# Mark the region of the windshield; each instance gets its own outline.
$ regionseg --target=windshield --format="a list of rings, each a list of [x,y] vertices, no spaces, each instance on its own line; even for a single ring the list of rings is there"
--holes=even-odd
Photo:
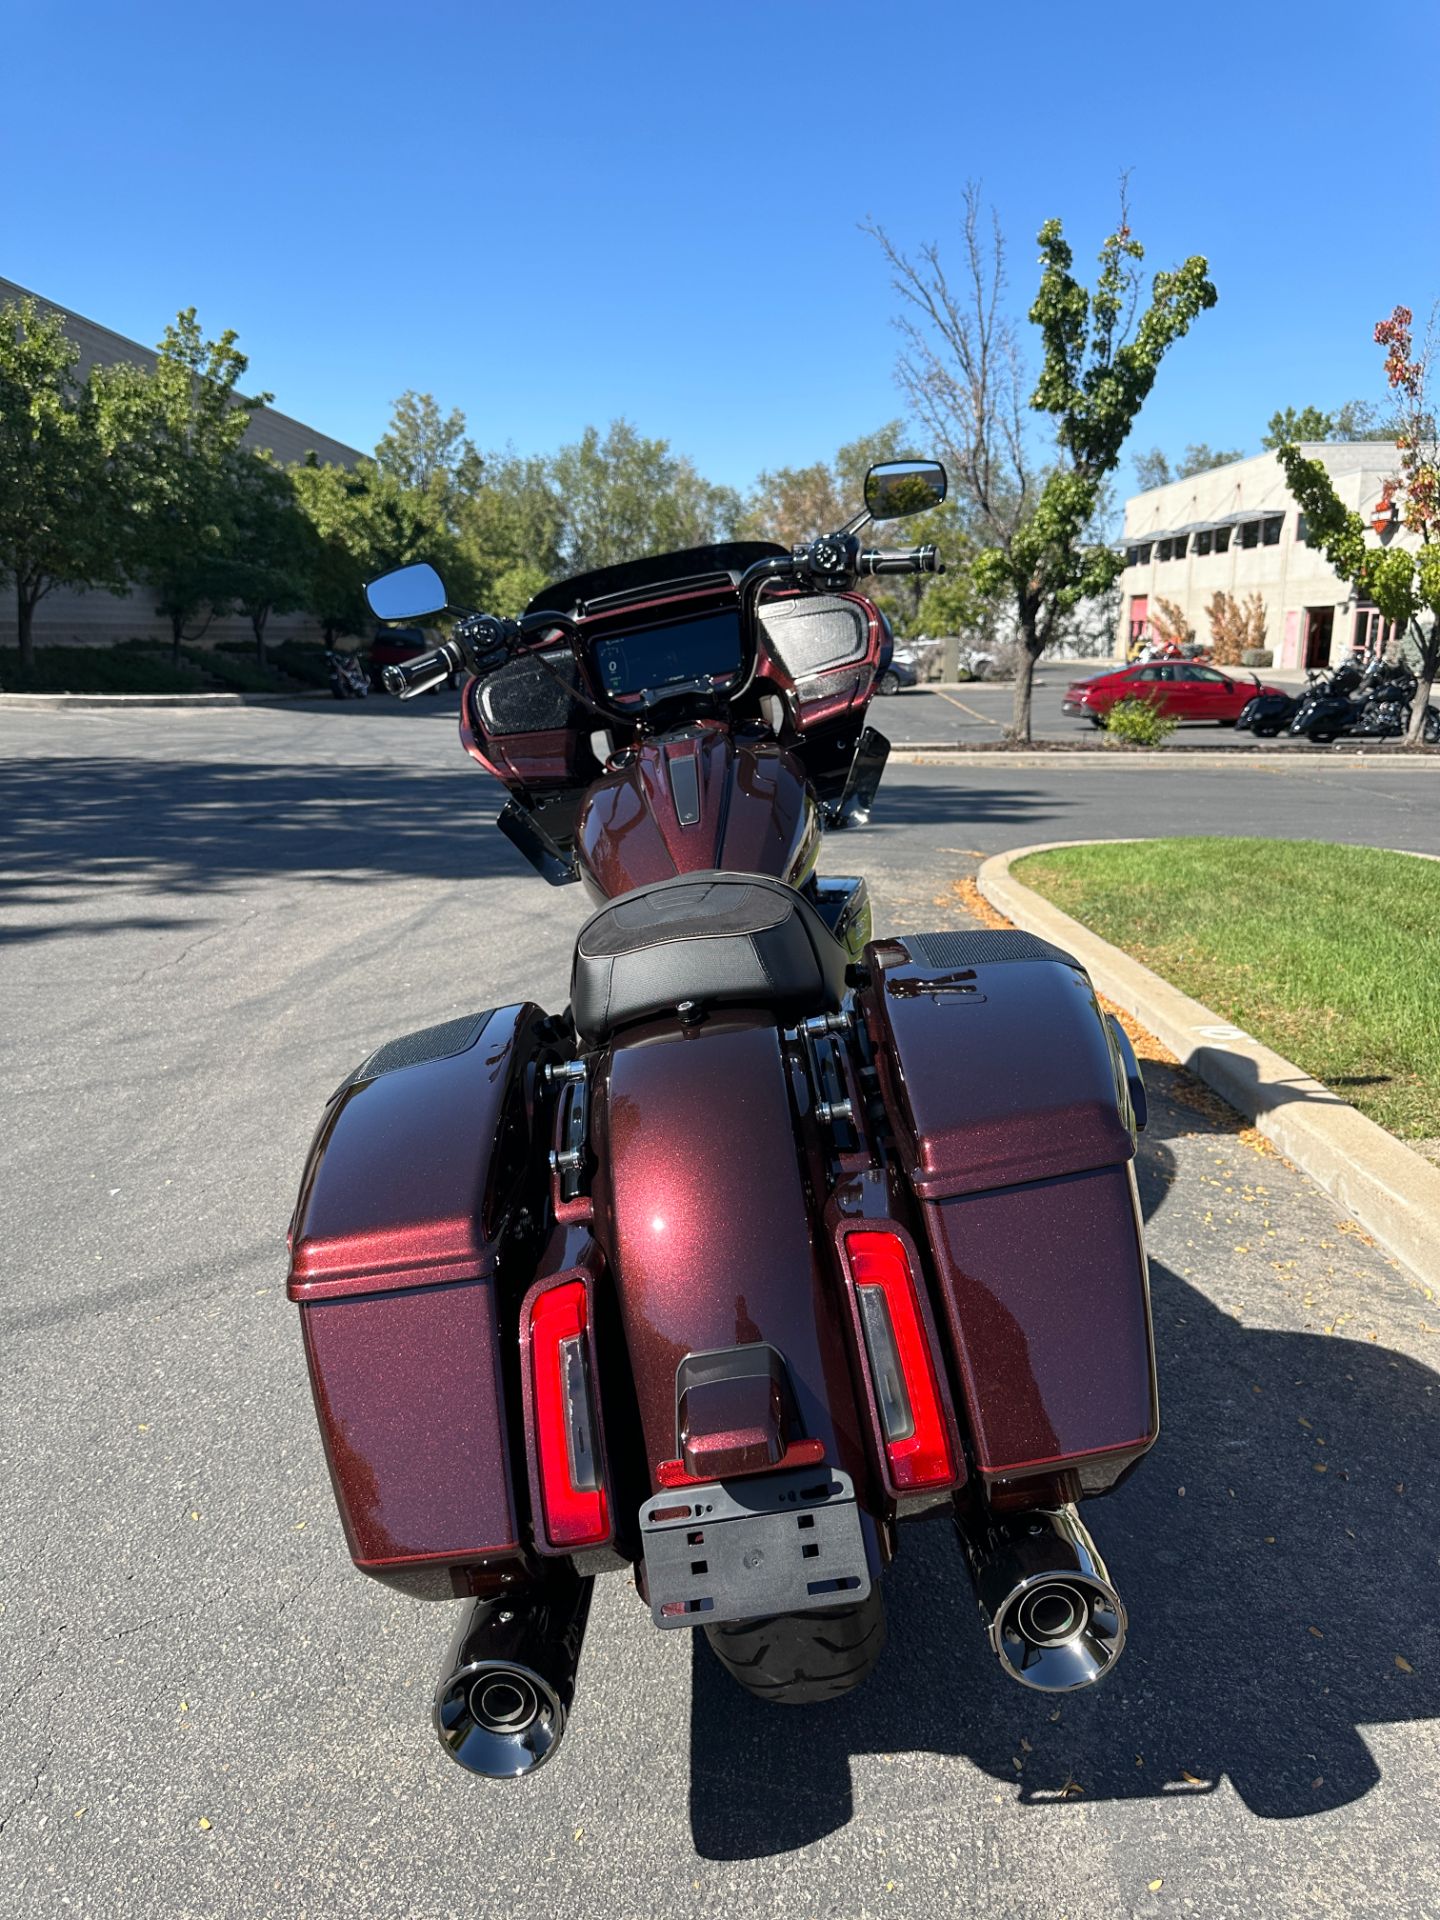
[[[737,674],[741,661],[739,609],[733,608],[690,620],[608,637],[594,642],[595,671],[601,688],[610,697],[654,691],[677,683]]]

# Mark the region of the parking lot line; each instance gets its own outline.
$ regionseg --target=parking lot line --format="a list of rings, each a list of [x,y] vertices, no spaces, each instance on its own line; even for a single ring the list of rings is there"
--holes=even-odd
[[[997,726],[1001,723],[980,713],[963,702],[937,688],[931,688],[930,691],[985,724]]]

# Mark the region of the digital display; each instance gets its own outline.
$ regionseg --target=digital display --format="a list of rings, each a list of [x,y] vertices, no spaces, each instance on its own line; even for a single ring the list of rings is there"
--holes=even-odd
[[[734,675],[740,668],[740,633],[738,608],[690,620],[597,641],[594,650],[596,673],[606,694],[613,696],[658,690],[675,683]]]

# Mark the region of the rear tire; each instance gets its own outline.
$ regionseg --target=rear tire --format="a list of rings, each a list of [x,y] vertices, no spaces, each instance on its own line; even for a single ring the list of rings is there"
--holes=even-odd
[[[893,671],[888,670],[880,676],[877,685],[877,692],[884,695],[893,696],[901,690],[901,682],[898,676]]]
[[[1270,739],[1278,736],[1280,729],[1279,721],[1268,720],[1261,722],[1255,722],[1253,729],[1255,735],[1260,738]]]
[[[717,1658],[739,1684],[758,1699],[785,1705],[812,1705],[843,1696],[859,1685],[869,1674],[880,1657],[886,1638],[884,1603],[878,1586],[873,1586],[865,1600],[853,1605],[706,1626],[706,1637]]]
[[[1093,726],[1097,729],[1104,729],[1106,722],[1106,718],[1104,714],[1093,713],[1089,716]]]

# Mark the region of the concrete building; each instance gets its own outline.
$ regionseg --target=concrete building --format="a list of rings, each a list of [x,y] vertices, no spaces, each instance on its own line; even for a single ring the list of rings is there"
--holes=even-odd
[[[1307,541],[1303,522],[1275,454],[1266,453],[1153,489],[1126,501],[1124,539],[1126,554],[1116,652],[1123,655],[1135,641],[1150,637],[1152,617],[1161,598],[1178,605],[1202,642],[1211,638],[1206,608],[1217,590],[1241,600],[1259,592],[1265,605],[1265,642],[1278,668],[1324,666],[1360,651],[1373,655],[1395,639],[1373,605],[1365,604]],[[1396,473],[1396,450],[1388,442],[1306,444],[1304,454],[1324,462],[1341,501],[1369,523],[1376,514],[1384,482]],[[1370,536],[1379,544],[1413,546],[1417,540],[1389,516],[1384,531]]]
[[[36,607],[35,645],[104,644],[133,637],[170,641],[169,623],[157,618],[142,585],[123,596],[55,587]],[[0,305],[32,297],[44,311],[62,313],[67,334],[81,348],[77,373],[83,378],[93,366],[126,362],[153,367],[155,351],[82,317],[4,278],[0,278]],[[320,462],[352,466],[362,453],[270,407],[255,411],[246,435],[246,445],[270,452],[281,464],[304,460],[312,450]],[[272,616],[266,638],[277,642],[288,637],[320,638],[319,627],[305,615]],[[214,620],[204,635],[204,643],[252,638],[248,622],[234,618]],[[16,617],[12,594],[0,591],[0,648],[16,645]]]

